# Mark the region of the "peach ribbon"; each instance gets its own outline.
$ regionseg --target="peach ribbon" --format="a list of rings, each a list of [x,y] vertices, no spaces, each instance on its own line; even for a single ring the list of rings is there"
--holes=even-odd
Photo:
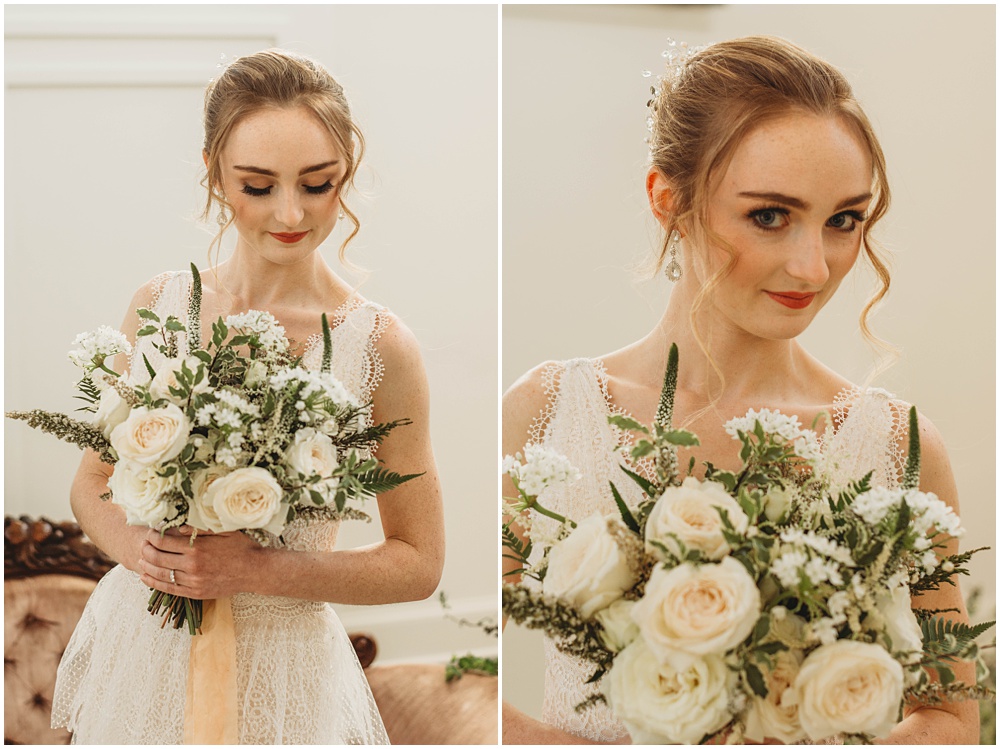
[[[236,676],[236,652],[235,633],[230,597],[204,601],[201,633],[191,637],[191,642],[184,725],[184,744],[238,744]]]

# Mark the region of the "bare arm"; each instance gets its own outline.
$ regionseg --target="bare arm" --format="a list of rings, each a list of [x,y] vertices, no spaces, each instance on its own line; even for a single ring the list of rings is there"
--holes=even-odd
[[[546,403],[546,396],[542,384],[541,373],[547,365],[543,364],[524,375],[505,394],[503,400],[502,448],[505,455],[511,455],[522,451],[533,421],[542,411]],[[505,702],[502,707],[502,739],[504,744],[589,744],[598,743],[573,735],[535,719]],[[520,581],[520,574],[507,574],[518,568],[516,561],[504,558],[502,564],[504,575],[502,582],[513,583]],[[509,477],[503,476],[502,487],[504,496],[512,497],[517,496],[517,491]],[[515,523],[510,527],[522,540],[526,540],[523,530],[519,524]],[[513,682],[517,679],[517,674],[507,674]]]
[[[408,418],[414,423],[394,430],[383,442],[377,454],[388,469],[404,473],[425,474],[377,498],[384,540],[363,548],[331,552],[313,552],[261,548],[240,533],[200,536],[192,547],[185,538],[148,536],[149,544],[143,551],[143,581],[159,590],[195,598],[216,598],[242,591],[348,604],[377,604],[424,599],[433,593],[440,579],[444,555],[443,513],[440,486],[430,441],[428,387],[418,344],[406,327],[397,321],[390,326],[378,345],[384,364],[384,383],[376,390],[373,415],[376,423]],[[177,570],[178,585],[169,584],[169,570]]]
[[[895,744],[974,744],[979,742],[979,707],[976,701],[967,700],[932,706],[922,705],[907,708],[904,719],[882,743]],[[921,491],[934,493],[958,514],[959,510],[956,484],[948,457],[940,434],[930,421],[921,416],[919,420],[922,457],[920,487]],[[958,613],[946,614],[950,618],[967,623],[968,619],[960,587],[945,585],[936,591],[930,591],[913,598],[913,608],[941,609],[946,608],[958,609]],[[975,683],[975,666],[970,663],[959,663],[952,667],[958,680],[971,684]],[[947,553],[952,554],[958,552],[958,541],[953,539],[948,544]]]
[[[113,471],[111,466],[102,462],[95,452],[86,450],[74,479],[70,494],[71,507],[74,515],[86,535],[101,549],[113,559],[132,571],[138,571],[140,554],[148,529],[141,527],[127,525],[125,511],[119,506],[99,498],[108,491],[107,482]],[[120,329],[134,346],[139,319],[135,312],[137,308],[151,306],[158,279],[154,279],[136,291]],[[117,373],[124,373],[128,366],[127,357],[121,355],[115,359],[114,368]]]

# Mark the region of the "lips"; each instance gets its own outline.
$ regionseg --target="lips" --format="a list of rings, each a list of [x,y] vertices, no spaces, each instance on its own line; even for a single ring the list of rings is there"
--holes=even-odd
[[[294,233],[278,233],[268,232],[271,236],[280,241],[287,244],[292,244],[297,242],[304,238],[308,233],[308,231],[304,232]]]
[[[782,305],[792,309],[803,309],[809,306],[815,297],[817,293],[779,292],[764,291],[770,298]]]

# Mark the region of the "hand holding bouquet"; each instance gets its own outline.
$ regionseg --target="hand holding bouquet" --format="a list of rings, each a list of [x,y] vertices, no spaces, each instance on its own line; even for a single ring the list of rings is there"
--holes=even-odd
[[[369,518],[350,503],[365,500],[414,478],[385,470],[370,454],[375,445],[392,430],[408,421],[368,425],[371,404],[359,403],[331,373],[331,338],[325,314],[322,319],[324,348],[321,371],[303,370],[300,359],[292,356],[283,329],[268,312],[250,311],[213,322],[210,342],[200,345],[201,284],[197,269],[192,265],[193,287],[187,325],[172,316],[162,320],[149,309],[137,310],[143,324],[136,337],[157,339],[162,362],[156,367],[144,356],[132,366],[144,368],[149,381],[120,375],[108,365],[114,355],[132,353],[125,335],[106,326],[77,337],[69,358],[85,371],[78,385],[86,409],[95,413],[93,424],[42,410],[6,414],[77,445],[95,450],[103,461],[116,466],[105,496],[124,508],[129,523],[165,530],[187,524],[197,531],[243,531],[263,545],[278,544],[284,527],[295,518]],[[195,634],[201,622],[201,602],[154,591],[148,605],[152,614],[166,609],[165,618]],[[187,334],[187,348],[180,350],[181,333]]]
[[[870,487],[870,473],[842,486],[829,477],[817,435],[800,427],[796,418],[765,410],[730,421],[725,427],[741,445],[742,469],[727,473],[707,463],[704,480],[681,475],[675,448],[699,444],[695,434],[671,427],[678,352],[672,348],[656,421],[650,428],[620,414],[608,418],[619,427],[639,433],[631,458],[654,457],[655,475],[647,477],[622,467],[647,497],[636,508],[627,507],[613,483],[609,488],[619,513],[574,521],[554,514],[538,503],[548,486],[573,479],[575,471],[563,458],[534,444],[504,465],[520,495],[507,504],[511,518],[504,528],[505,555],[522,565],[517,572],[541,584],[504,585],[503,610],[517,622],[546,631],[560,649],[591,662],[601,688],[577,708],[606,701],[637,743],[696,743],[725,737],[729,740],[819,741],[841,734],[864,740],[885,736],[899,721],[903,704],[991,696],[985,689],[955,681],[953,662],[979,659],[974,639],[994,623],[971,626],[946,619],[940,613],[911,609],[910,596],[952,582],[975,551],[939,555],[948,539],[962,534],[957,516],[938,497],[918,490],[920,451],[915,409],[911,409],[909,458],[900,488]],[[534,510],[561,524],[539,559],[509,526]]]

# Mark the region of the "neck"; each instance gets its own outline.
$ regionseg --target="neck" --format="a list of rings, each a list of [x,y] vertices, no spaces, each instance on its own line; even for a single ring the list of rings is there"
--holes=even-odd
[[[696,400],[707,404],[717,400],[724,402],[779,402],[800,388],[807,375],[804,370],[808,357],[795,339],[771,340],[754,336],[718,314],[709,301],[704,303],[694,319],[698,332],[696,336],[691,314],[697,292],[696,284],[682,280],[675,285],[666,310],[657,325],[638,345],[649,347],[647,361],[654,362],[660,377],[665,368],[670,343],[676,343],[680,353],[678,388],[689,392]]]
[[[331,306],[331,296],[338,303],[349,294],[349,288],[331,269],[317,250],[299,262],[286,265],[275,263],[244,247],[241,240],[229,259],[203,274],[209,279],[217,279],[216,290],[223,304],[234,308],[276,309],[288,306]]]

